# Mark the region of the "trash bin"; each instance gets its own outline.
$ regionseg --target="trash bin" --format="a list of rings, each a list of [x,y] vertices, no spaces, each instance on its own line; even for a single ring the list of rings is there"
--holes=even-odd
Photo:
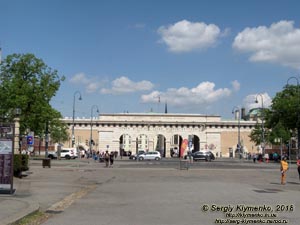
[[[51,168],[51,159],[50,158],[46,158],[42,160],[42,164],[43,168],[47,167]]]
[[[189,168],[189,160],[180,160],[180,170],[188,170]]]

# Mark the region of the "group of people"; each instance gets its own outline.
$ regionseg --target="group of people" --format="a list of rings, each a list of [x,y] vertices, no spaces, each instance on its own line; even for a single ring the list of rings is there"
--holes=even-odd
[[[252,159],[254,163],[259,162],[264,162],[262,161],[269,162],[269,159],[273,160],[274,162],[278,162],[280,161],[280,157],[281,157],[278,153],[274,152],[275,153],[269,154],[267,153],[263,155],[264,154],[251,153],[253,154],[249,153],[248,153],[247,157],[249,161],[250,160]],[[287,154],[283,154],[282,156],[282,160],[285,156],[287,159],[288,155]]]
[[[93,150],[92,152],[88,151],[85,151],[85,152],[81,154],[81,158],[92,158],[96,161],[105,162],[105,167],[113,167],[114,161],[115,157],[116,159],[118,155],[118,152],[117,151],[113,151],[109,152],[108,150],[102,152],[98,151],[97,152]]]
[[[108,150],[104,153],[104,157],[103,155],[105,163],[105,167],[113,167],[114,162],[115,154],[114,152],[110,152],[109,154]]]

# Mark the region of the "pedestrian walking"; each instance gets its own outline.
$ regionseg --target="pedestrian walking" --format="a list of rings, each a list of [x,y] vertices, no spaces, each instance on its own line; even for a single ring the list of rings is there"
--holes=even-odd
[[[269,154],[267,152],[264,156],[265,162],[268,163],[269,163]]]
[[[254,152],[253,157],[253,162],[256,163],[257,156]]]
[[[108,167],[109,165],[109,163],[110,155],[108,151],[106,151],[104,155],[105,164],[106,166],[104,167]]]
[[[288,158],[284,157],[283,158],[281,161],[281,165],[280,169],[281,173],[281,184],[284,185],[286,184],[286,173],[289,168],[289,166],[286,160]]]
[[[192,153],[189,149],[188,154],[189,162],[192,163]]]
[[[114,152],[111,152],[109,156],[110,162],[110,167],[113,167],[114,159],[115,155]]]
[[[299,154],[297,161],[297,167],[299,178],[300,181],[300,156]]]

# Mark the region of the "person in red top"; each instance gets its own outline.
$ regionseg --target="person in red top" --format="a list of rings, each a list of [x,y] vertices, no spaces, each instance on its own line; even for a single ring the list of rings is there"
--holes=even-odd
[[[297,166],[299,177],[299,181],[300,179],[300,156],[299,154],[297,161]]]

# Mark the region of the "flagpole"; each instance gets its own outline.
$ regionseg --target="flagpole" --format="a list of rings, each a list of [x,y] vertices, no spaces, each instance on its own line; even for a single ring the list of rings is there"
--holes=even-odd
[[[157,113],[159,113],[160,100],[160,96],[158,96],[158,102]]]

